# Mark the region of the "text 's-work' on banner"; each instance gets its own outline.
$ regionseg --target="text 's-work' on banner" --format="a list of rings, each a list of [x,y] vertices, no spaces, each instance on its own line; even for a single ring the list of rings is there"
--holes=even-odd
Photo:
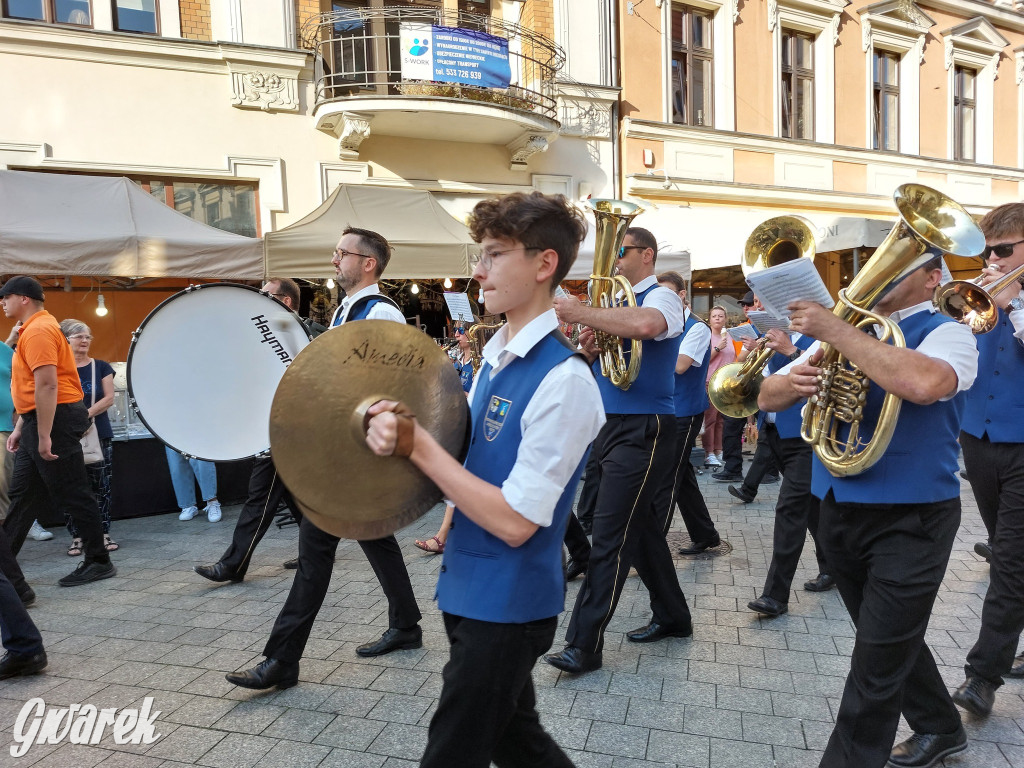
[[[416,80],[473,85],[488,88],[505,88],[509,86],[511,77],[507,39],[472,30],[424,24],[402,23],[400,27],[401,57],[401,72],[403,80]]]

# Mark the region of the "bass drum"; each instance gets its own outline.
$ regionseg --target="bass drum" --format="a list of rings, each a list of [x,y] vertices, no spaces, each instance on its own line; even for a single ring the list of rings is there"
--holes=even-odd
[[[275,391],[290,362],[311,340],[299,317],[279,301],[250,286],[226,282],[192,286],[162,302],[148,315],[133,336],[127,363],[127,384],[130,403],[146,426],[161,442],[186,455],[210,461],[234,461],[256,456],[269,451],[269,415]]]

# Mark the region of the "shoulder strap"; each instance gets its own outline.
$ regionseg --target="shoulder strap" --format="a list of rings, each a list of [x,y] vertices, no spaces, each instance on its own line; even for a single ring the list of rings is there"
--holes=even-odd
[[[92,403],[90,407],[94,406],[96,402],[96,384],[95,367],[96,369],[95,359],[93,359],[91,363],[91,373],[92,387],[91,391]]]
[[[380,301],[391,305],[400,312],[402,311],[395,301],[388,297],[382,294],[373,294],[361,298],[353,303],[349,310],[347,317],[350,318],[356,313],[368,305],[372,306]]]

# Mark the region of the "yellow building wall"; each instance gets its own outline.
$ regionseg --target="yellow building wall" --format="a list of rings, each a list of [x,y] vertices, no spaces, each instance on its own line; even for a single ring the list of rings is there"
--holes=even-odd
[[[633,6],[633,15],[628,14],[626,0],[620,0],[620,16],[621,52],[620,59],[623,93],[622,116],[657,121],[664,121],[664,96],[667,86],[663,79],[663,60],[661,10],[655,7],[654,3],[639,3]]]
[[[774,108],[772,101],[772,37],[767,25],[767,8],[765,3],[745,2],[741,10],[741,22],[733,26],[735,37],[735,107],[737,131],[772,136]]]
[[[774,184],[774,153],[734,150],[733,154],[735,182],[745,184],[751,184],[768,186]]]
[[[833,161],[833,186],[834,190],[853,193],[864,193],[867,189],[867,166],[862,163],[853,163],[838,161]]]
[[[850,5],[841,15],[839,44],[835,48],[835,144],[842,146],[868,148],[868,133],[867,96],[869,85],[868,78],[867,55],[862,46],[862,30],[859,14],[852,10]]]

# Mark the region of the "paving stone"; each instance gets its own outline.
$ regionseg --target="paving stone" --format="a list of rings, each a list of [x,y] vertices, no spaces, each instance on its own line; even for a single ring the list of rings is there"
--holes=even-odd
[[[649,760],[661,760],[681,766],[696,768],[708,768],[710,753],[710,738],[701,736],[652,729],[649,738],[647,756]]]
[[[641,758],[646,755],[649,732],[648,728],[614,724],[594,721],[590,730],[586,746],[587,750],[606,754]]]
[[[242,733],[229,733],[224,739],[197,761],[199,765],[211,766],[211,768],[249,768],[257,763],[276,746],[276,740]]]

